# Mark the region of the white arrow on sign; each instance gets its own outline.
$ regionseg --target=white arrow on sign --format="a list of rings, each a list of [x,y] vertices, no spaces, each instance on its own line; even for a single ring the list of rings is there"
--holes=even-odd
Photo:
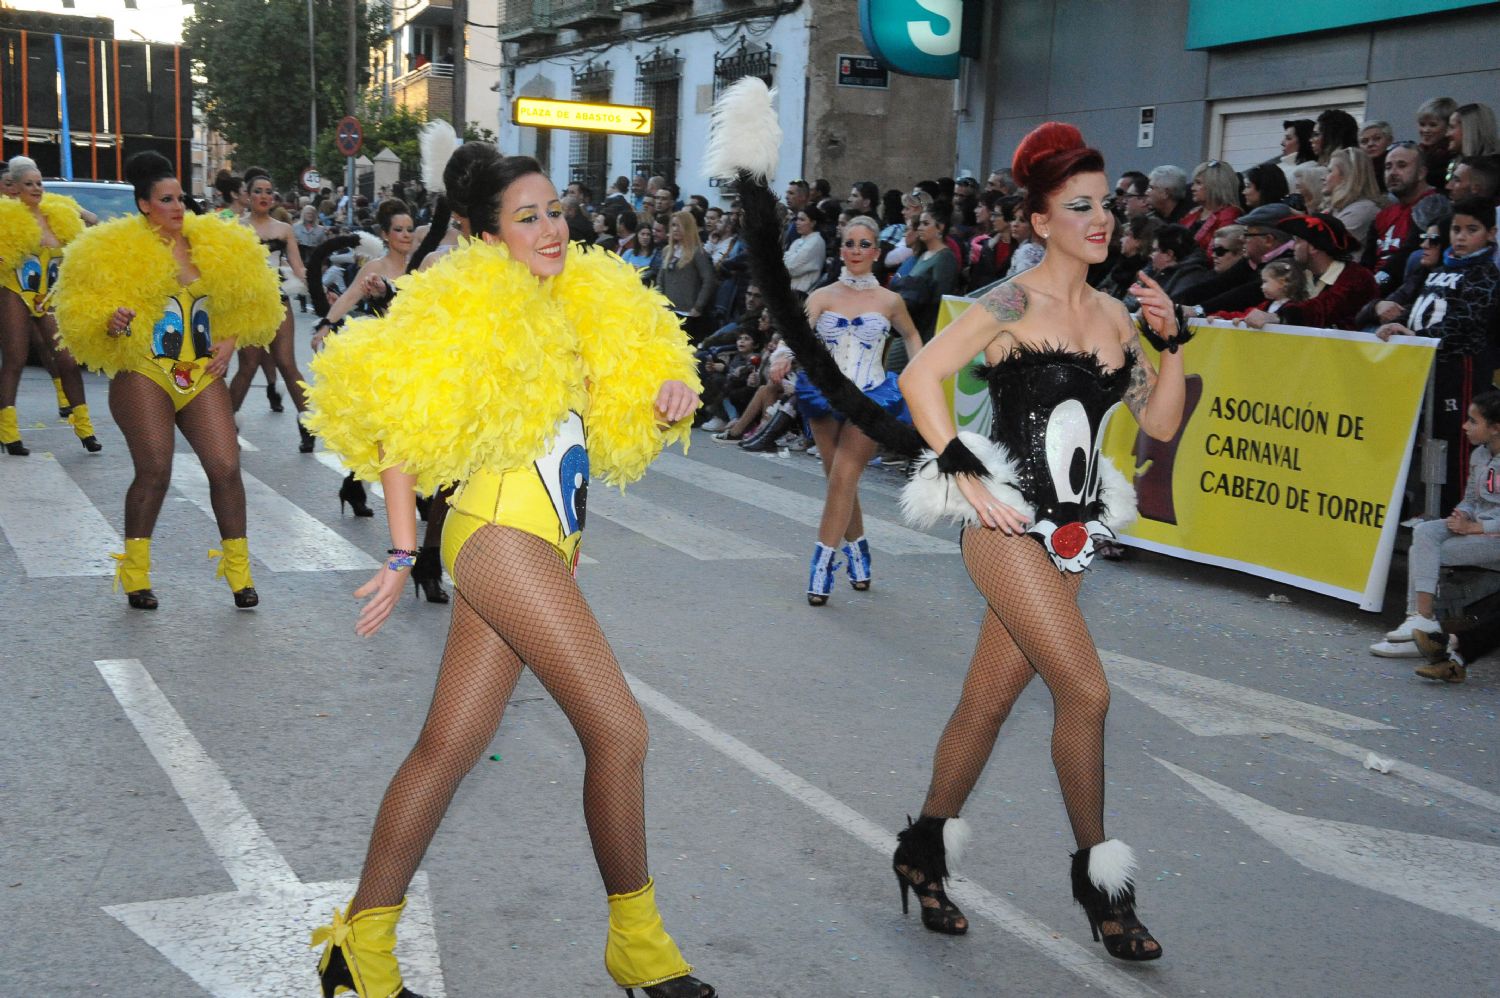
[[[1248,734],[1288,736],[1361,763],[1370,750],[1328,732],[1395,730],[1386,724],[1119,654],[1100,650],[1110,682],[1195,734],[1205,737]],[[1395,759],[1390,774],[1428,789],[1500,814],[1500,796],[1447,776]]]
[[[1473,842],[1290,814],[1158,758],[1160,763],[1280,850],[1305,867],[1361,887],[1376,890],[1447,915],[1456,915],[1500,932],[1500,913],[1495,906],[1494,884],[1500,883],[1500,848]]]
[[[107,906],[103,910],[123,923],[216,998],[241,998],[314,993],[316,953],[307,947],[311,928],[328,923],[333,907],[347,904],[356,886],[353,882],[302,883],[137,659],[99,660],[95,664],[150,751],[171,782],[234,883],[237,890],[207,895]],[[409,888],[407,908],[401,923],[398,956],[413,988],[432,998],[445,997],[426,875],[419,871]]]

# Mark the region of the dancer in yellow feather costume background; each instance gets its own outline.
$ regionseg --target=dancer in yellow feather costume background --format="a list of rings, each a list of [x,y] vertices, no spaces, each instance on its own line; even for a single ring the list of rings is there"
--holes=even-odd
[[[159,603],[150,583],[150,539],[170,479],[175,429],[180,429],[199,459],[209,480],[212,503],[223,543],[209,555],[220,559],[218,573],[230,586],[237,607],[257,606],[248,553],[245,493],[239,465],[239,446],[224,371],[237,345],[264,345],[274,334],[281,309],[278,284],[252,231],[240,225],[189,212],[179,183],[165,157],[146,151],[127,160],[126,173],[134,186],[140,215],[118,219],[86,231],[71,247],[59,275],[55,301],[60,340],[81,363],[110,376],[110,409],[129,445],[136,471],[125,500],[125,546],[115,578],[135,609],[155,609]]]
[[[5,166],[4,197],[0,197],[0,303],[0,446],[9,454],[23,456],[30,452],[21,440],[15,403],[19,383],[30,345],[34,340],[51,375],[58,399],[59,415],[69,420],[83,446],[92,454],[102,450],[92,426],[79,367],[70,355],[56,346],[56,325],[52,315],[52,298],[64,248],[84,231],[83,210],[74,199],[46,192],[36,162],[18,155]]]
[[[356,595],[369,598],[356,629],[362,636],[376,632],[399,597],[415,555],[414,491],[463,480],[444,530],[443,553],[454,580],[453,619],[423,734],[389,785],[378,815],[355,898],[314,936],[325,994],[351,989],[363,998],[408,997],[394,954],[395,930],[410,881],[459,783],[492,738],[523,665],[535,671],[577,730],[585,753],[584,812],[610,908],[604,964],[617,984],[655,998],[712,998],[715,989],[697,980],[660,921],[646,858],[644,803],[645,721],[607,641],[573,578],[591,472],[620,487],[638,478],[666,442],[686,441],[699,387],[691,350],[664,297],[642,287],[635,270],[616,257],[569,246],[558,193],[534,160],[477,158],[447,193],[475,237],[421,273],[405,276],[387,317],[351,323],[313,362],[308,425],[359,477],[383,481],[393,546],[388,563]]]

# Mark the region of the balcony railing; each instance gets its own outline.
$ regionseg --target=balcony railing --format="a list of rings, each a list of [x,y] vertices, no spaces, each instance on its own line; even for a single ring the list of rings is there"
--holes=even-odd
[[[617,22],[620,18],[620,13],[616,8],[615,0],[552,0],[551,23],[556,26],[582,29],[590,25]]]
[[[449,79],[453,77],[454,66],[450,63],[426,63],[398,77],[392,81],[392,86],[398,88],[406,87],[420,80],[428,78]]]
[[[628,12],[653,13],[690,6],[693,0],[615,0],[615,5],[622,11]]]
[[[553,8],[559,4],[553,0],[502,0],[499,35],[501,41],[521,41],[530,37],[555,34],[553,25]]]

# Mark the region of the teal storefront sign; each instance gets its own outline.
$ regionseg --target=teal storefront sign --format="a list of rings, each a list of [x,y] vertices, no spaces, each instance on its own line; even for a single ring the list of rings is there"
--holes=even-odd
[[[1186,48],[1201,49],[1366,24],[1488,5],[1494,0],[1294,0],[1190,0]]]
[[[862,34],[870,53],[893,72],[915,76],[945,79],[958,79],[965,38],[964,23],[965,0],[860,0],[859,9]],[[969,0],[970,7],[980,8],[979,0]]]

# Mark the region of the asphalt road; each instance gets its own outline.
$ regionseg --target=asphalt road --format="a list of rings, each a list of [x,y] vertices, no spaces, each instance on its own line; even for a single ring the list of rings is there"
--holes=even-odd
[[[966,938],[939,937],[902,914],[888,859],[894,833],[922,804],[934,743],[957,697],[982,608],[947,530],[921,535],[900,527],[894,472],[873,469],[862,494],[875,548],[875,587],[863,595],[841,585],[827,608],[809,609],[802,594],[822,487],[813,458],[751,456],[695,433],[690,454],[669,457],[626,494],[594,488],[580,580],[651,722],[647,831],[663,917],[688,957],[725,998],[784,996],[1396,996],[1493,994],[1500,897],[1500,788],[1494,664],[1479,662],[1465,686],[1430,685],[1365,648],[1400,616],[1397,601],[1384,616],[1238,574],[1148,555],[1095,566],[1080,597],[1115,689],[1108,730],[1108,828],[1140,854],[1139,913],[1164,945],[1164,960],[1134,967],[1107,958],[1068,894],[1070,838],[1049,754],[1051,699],[1035,682],[1016,707],[965,815],[977,833],[954,894],[974,922]],[[293,413],[270,414],[258,385],[240,418],[260,609],[237,612],[204,553],[218,541],[190,461],[181,461],[155,536],[156,613],[130,611],[107,577],[131,467],[99,378],[88,379],[103,454],[87,456],[56,417],[46,376],[29,368],[20,395],[29,458],[0,457],[0,662],[0,872],[7,931],[0,934],[0,994],[22,996],[315,995],[307,934],[356,878],[378,798],[422,722],[448,620],[447,609],[409,599],[375,640],[355,638],[353,593],[388,545],[383,522],[338,515],[339,470],[298,452]],[[426,859],[401,936],[410,986],[428,996],[580,996],[616,993],[601,965],[606,906],[581,817],[581,751],[562,714],[528,673],[485,757],[465,781]],[[1364,768],[1368,752],[1395,761],[1389,774]]]

